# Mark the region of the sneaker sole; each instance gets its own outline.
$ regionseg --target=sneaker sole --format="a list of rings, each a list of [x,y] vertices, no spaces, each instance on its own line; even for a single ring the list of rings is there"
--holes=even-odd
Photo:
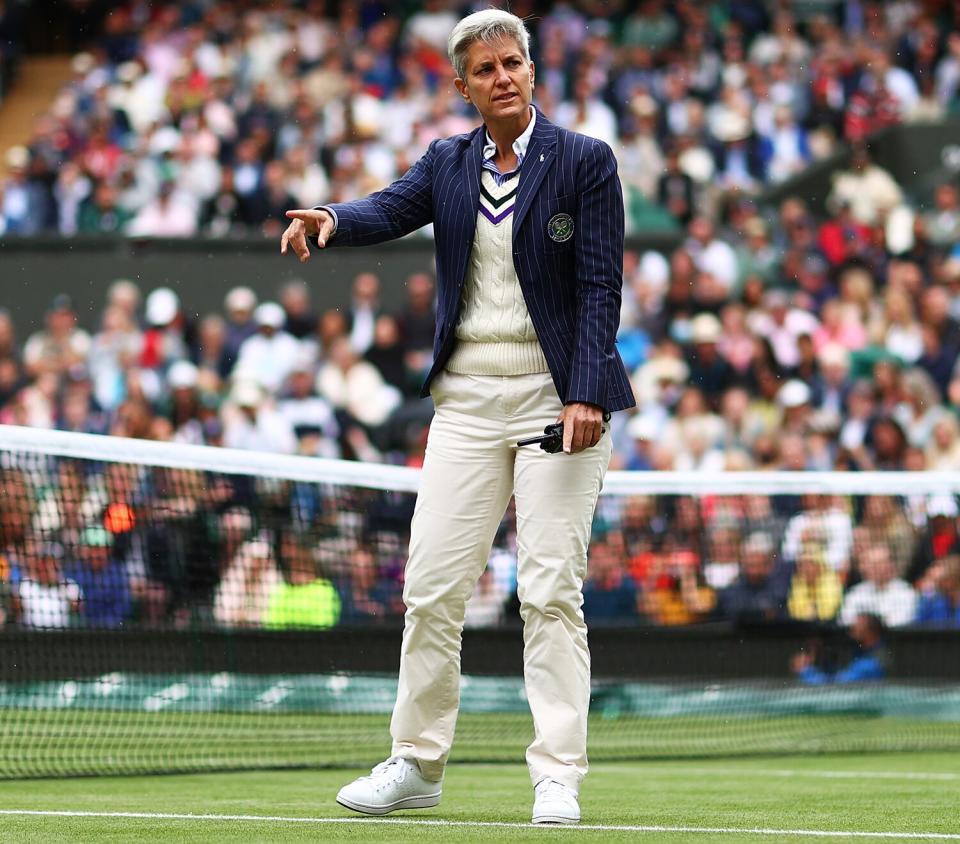
[[[376,805],[362,804],[337,795],[336,802],[340,805],[359,813],[374,815],[385,815],[397,810],[430,808],[438,805],[441,798],[441,793],[435,795],[419,796],[405,798],[386,805]]]
[[[570,825],[577,825],[581,819],[577,818],[554,815],[542,815],[532,817],[532,824],[547,824]]]

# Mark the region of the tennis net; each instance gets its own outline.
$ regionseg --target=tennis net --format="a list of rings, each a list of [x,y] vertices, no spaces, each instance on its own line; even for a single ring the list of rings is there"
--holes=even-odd
[[[0,778],[372,764],[386,755],[402,624],[402,576],[418,472],[411,469],[0,426]],[[594,669],[589,751],[594,760],[853,750],[960,748],[960,546],[957,531],[959,476],[939,473],[610,473],[598,506],[585,593]],[[508,509],[484,575],[468,607],[455,761],[519,761],[533,731],[522,682],[522,644],[517,613],[515,519]]]

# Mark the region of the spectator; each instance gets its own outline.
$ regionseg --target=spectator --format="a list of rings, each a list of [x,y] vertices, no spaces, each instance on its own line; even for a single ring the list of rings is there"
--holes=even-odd
[[[793,619],[802,621],[825,622],[833,620],[836,616],[842,602],[842,581],[836,572],[827,566],[824,555],[816,545],[809,544],[804,546],[798,557],[795,572],[792,579],[787,605],[789,616]]]
[[[795,655],[791,668],[801,682],[810,685],[821,685],[831,683],[846,683],[880,681],[887,675],[888,656],[883,643],[883,622],[878,616],[868,613],[859,613],[849,629],[849,634],[856,647],[856,652],[850,663],[845,667],[833,673],[818,668],[815,663],[815,654],[802,652]]]
[[[896,571],[889,549],[882,545],[873,545],[866,549],[859,561],[859,567],[863,580],[848,591],[844,599],[840,615],[841,624],[851,626],[860,614],[876,614],[888,628],[908,625],[914,619],[917,596],[913,588],[905,581],[896,576]]]
[[[359,359],[347,337],[340,337],[332,342],[328,361],[322,365],[317,377],[317,392],[335,407],[346,411],[354,419],[366,426],[373,428],[383,424],[392,411],[399,405],[401,397],[398,391],[385,382],[373,365]]]
[[[655,624],[668,626],[688,624],[703,620],[713,611],[716,603],[715,591],[706,583],[701,570],[699,556],[695,553],[678,546],[668,536],[660,553],[653,555],[652,564],[647,567],[642,585],[641,601],[645,616]]]
[[[279,302],[286,315],[284,330],[299,340],[302,340],[313,331],[316,325],[316,316],[311,307],[309,287],[305,281],[298,279],[285,283],[280,291]]]
[[[854,147],[849,170],[837,172],[829,200],[848,203],[853,220],[865,226],[873,226],[903,201],[903,194],[893,177],[884,169],[873,163],[866,146],[860,144]]]
[[[353,281],[352,298],[348,318],[351,346],[358,355],[364,355],[373,343],[376,319],[380,308],[379,302],[380,280],[374,273],[365,272],[358,275]]]
[[[952,555],[937,560],[930,568],[918,584],[919,597],[914,623],[918,625],[942,627],[960,627],[960,557]]]
[[[151,237],[190,237],[196,233],[198,225],[198,215],[193,204],[187,196],[177,190],[173,181],[161,182],[156,198],[146,204],[130,222],[127,229],[130,236]]]
[[[86,626],[98,628],[121,628],[129,618],[132,610],[132,597],[125,563],[114,554],[112,535],[100,525],[90,525],[80,535],[78,560],[64,569],[68,582],[76,583],[82,593],[81,618]]]
[[[269,628],[327,628],[335,626],[340,620],[341,603],[338,594],[330,581],[318,576],[317,567],[310,550],[299,536],[289,531],[284,531],[281,538],[280,555],[283,579],[270,594],[264,618],[264,625]]]
[[[257,333],[258,327],[253,315],[258,303],[257,295],[249,287],[239,286],[231,289],[227,294],[224,301],[224,306],[227,316],[227,328],[224,352],[226,360],[231,368],[239,355],[240,348],[245,341]]]
[[[276,394],[287,379],[303,353],[303,346],[294,336],[283,330],[286,317],[281,306],[273,302],[266,302],[259,305],[254,313],[254,320],[258,329],[257,333],[246,339],[240,347],[233,376],[255,381],[272,394]]]
[[[744,540],[741,549],[740,574],[732,584],[718,593],[718,612],[721,617],[739,623],[768,622],[781,619],[785,616],[788,583],[776,561],[774,545],[771,537],[767,532],[758,531],[748,535]]]
[[[227,627],[261,627],[265,622],[268,603],[273,595],[282,587],[283,580],[277,566],[268,537],[260,535],[243,543],[230,561],[217,588],[213,602],[213,615],[217,622]]]
[[[734,370],[724,357],[719,354],[718,345],[722,337],[722,327],[720,321],[712,314],[704,313],[696,316],[691,323],[691,338],[693,346],[688,358],[690,373],[690,383],[699,388],[714,406],[718,405],[720,394],[733,385],[735,376]]]
[[[302,353],[288,379],[286,389],[277,405],[277,411],[291,426],[300,444],[299,452],[329,458],[340,457],[337,441],[340,432],[333,408],[329,402],[314,392],[314,364],[309,354]]]
[[[62,572],[64,549],[60,543],[52,540],[45,541],[33,538],[28,540],[24,558],[24,569],[14,594],[15,613],[23,626],[34,628],[62,629],[71,626],[80,611],[82,595],[79,585],[74,581],[67,579]]]
[[[25,344],[23,354],[24,364],[28,374],[35,377],[43,373],[60,374],[77,365],[84,364],[91,350],[91,339],[89,334],[77,326],[77,317],[70,297],[63,293],[55,297],[45,317],[45,329],[32,334]]]
[[[373,552],[368,546],[358,545],[350,555],[348,574],[338,589],[342,607],[341,620],[342,625],[364,625],[372,623],[382,623],[402,615],[403,609],[397,583],[382,575]],[[482,625],[495,622],[495,613],[485,616]],[[489,603],[484,610],[492,613],[494,607]],[[501,599],[501,612],[504,599],[504,595]]]
[[[75,231],[84,234],[117,234],[125,231],[133,216],[128,209],[119,204],[119,197],[114,183],[102,181],[97,184],[90,197],[80,205],[76,222],[73,227]],[[72,234],[72,231],[65,231],[64,234]],[[61,209],[65,205],[61,199]],[[70,223],[65,228],[71,228]]]
[[[22,146],[13,146],[6,152],[7,177],[0,185],[0,235],[32,235],[38,233],[44,229],[49,212],[47,198],[40,184],[29,177],[29,169],[31,162],[29,150]]]
[[[231,407],[224,408],[224,419],[223,443],[226,447],[283,453],[294,453],[298,447],[293,427],[288,419],[268,404],[259,385],[250,381],[239,381],[233,388],[230,398]]]
[[[414,379],[410,378],[406,368],[399,326],[395,317],[384,313],[376,319],[372,344],[364,355],[364,359],[375,366],[377,370],[386,382],[408,396],[415,395],[418,389]]]
[[[637,588],[626,569],[626,559],[617,552],[617,543],[602,535],[595,540],[588,559],[588,569],[583,588],[583,615],[591,625],[632,622],[638,618]]]

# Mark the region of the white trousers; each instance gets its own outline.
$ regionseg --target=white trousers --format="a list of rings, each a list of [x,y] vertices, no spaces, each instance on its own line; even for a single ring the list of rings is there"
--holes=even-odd
[[[533,783],[548,776],[577,790],[587,770],[587,722],[590,688],[590,661],[581,601],[593,513],[611,454],[610,434],[604,434],[598,444],[575,455],[546,453],[536,446],[516,448],[517,439],[538,434],[560,414],[562,405],[549,374],[501,377],[443,373],[431,385],[436,411],[430,430],[412,530],[403,597],[406,605],[398,694],[391,724],[393,754],[417,761],[425,778],[440,780],[453,740],[459,702],[461,636],[466,603],[488,559],[494,537],[512,494],[516,501],[518,544],[518,593],[524,625],[524,666],[526,691],[534,722],[534,738],[525,755]]]

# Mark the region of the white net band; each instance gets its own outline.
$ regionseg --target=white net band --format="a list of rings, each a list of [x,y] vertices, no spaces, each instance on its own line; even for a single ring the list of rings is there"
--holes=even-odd
[[[414,468],[386,465],[95,435],[16,426],[0,425],[0,451],[29,453],[148,466],[155,466],[316,483],[329,483],[368,489],[417,492],[420,472]],[[825,494],[852,495],[928,495],[960,493],[960,472],[754,472],[635,472],[611,471],[606,476],[603,495],[677,495],[692,496],[754,494],[770,495]]]

